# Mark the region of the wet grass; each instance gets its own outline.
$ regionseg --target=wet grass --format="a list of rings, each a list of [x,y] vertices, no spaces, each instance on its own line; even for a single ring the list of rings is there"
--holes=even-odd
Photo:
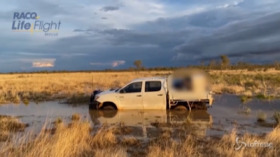
[[[85,93],[82,93],[78,94],[74,94],[69,98],[67,98],[65,103],[70,104],[76,105],[79,104],[85,104],[89,103],[90,97],[90,95],[86,95]]]
[[[55,130],[52,132],[45,131],[45,127],[37,136],[29,136],[28,131],[16,140],[5,141],[5,143],[0,146],[0,156],[13,156],[32,157],[43,156],[70,157],[75,156],[80,157],[94,156],[98,157],[109,156],[119,157],[132,156],[143,156],[152,157],[157,156],[166,157],[201,156],[280,156],[280,149],[280,127],[276,127],[269,133],[265,135],[252,135],[250,134],[238,135],[235,129],[231,132],[227,133],[220,138],[197,136],[187,133],[183,131],[179,133],[172,130],[161,128],[162,132],[156,136],[146,139],[139,139],[134,136],[128,135],[127,127],[123,124],[107,125],[105,124],[99,128],[93,130],[93,129],[88,121],[74,120],[69,124],[65,124],[62,122],[54,126]],[[271,148],[261,147],[255,147],[249,148],[243,147],[239,150],[235,150],[237,136],[242,141],[248,143],[252,143],[256,141],[261,142],[270,142],[273,144]],[[176,134],[178,138],[174,138],[172,134]]]
[[[241,111],[239,111],[239,113],[249,115],[251,113],[251,109],[247,106],[244,105]]]
[[[263,99],[267,100],[272,99],[279,98],[280,94],[279,92],[280,90],[280,76],[278,72],[276,71],[272,72],[242,71],[236,71],[232,70],[231,72],[230,70],[225,72],[220,71],[210,72],[210,75],[211,81],[213,85],[213,90],[217,93],[229,93],[234,94],[241,95],[241,101],[245,103],[251,100],[251,98]]]
[[[23,131],[25,129],[26,125],[21,122],[16,118],[15,117],[7,116],[0,115],[0,141],[5,141],[9,139],[7,138],[11,137],[9,136],[15,132]]]
[[[53,124],[58,125],[62,123],[63,121],[61,117],[57,117],[59,118],[56,118],[54,122],[53,123]]]
[[[76,121],[80,120],[81,118],[79,114],[76,113],[72,115],[71,120]]]
[[[273,117],[278,125],[280,125],[280,112],[278,111],[279,112],[275,112],[273,116]]]
[[[278,98],[272,95],[258,94],[255,96],[257,99],[264,100],[272,100]]]
[[[266,113],[265,113],[261,111],[260,110],[257,114],[257,121],[260,122],[265,122],[267,117]]]
[[[241,102],[245,104],[250,101],[252,100],[252,96],[250,96],[242,95],[241,97],[240,95]]]

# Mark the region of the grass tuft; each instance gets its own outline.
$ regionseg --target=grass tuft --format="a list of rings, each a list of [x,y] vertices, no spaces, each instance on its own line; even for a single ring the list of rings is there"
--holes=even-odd
[[[26,125],[19,121],[17,118],[8,116],[4,116],[0,115],[0,141],[4,141],[8,139],[13,132],[23,131],[25,129]]]
[[[267,115],[263,112],[258,112],[257,116],[257,120],[258,122],[262,122],[266,121]]]
[[[72,121],[79,121],[81,117],[80,116],[79,114],[75,113],[74,113],[71,118]]]
[[[278,125],[280,125],[280,112],[275,112],[273,116],[273,117]]]

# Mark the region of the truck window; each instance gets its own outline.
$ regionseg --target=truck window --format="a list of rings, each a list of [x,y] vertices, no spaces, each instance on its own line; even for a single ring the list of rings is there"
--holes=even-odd
[[[145,84],[145,92],[149,92],[160,91],[161,89],[161,81],[146,81]]]
[[[122,92],[120,93],[130,93],[141,92],[142,84],[142,82],[136,82],[132,83],[128,85],[120,91]]]

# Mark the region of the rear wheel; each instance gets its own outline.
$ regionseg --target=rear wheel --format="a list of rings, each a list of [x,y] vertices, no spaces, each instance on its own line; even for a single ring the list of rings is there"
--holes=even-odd
[[[182,105],[178,105],[174,107],[174,110],[182,110],[180,111],[184,110],[188,110],[186,106]]]

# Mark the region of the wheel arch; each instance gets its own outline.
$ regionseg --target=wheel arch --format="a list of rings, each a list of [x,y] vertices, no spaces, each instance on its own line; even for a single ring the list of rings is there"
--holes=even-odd
[[[98,108],[101,108],[105,106],[112,106],[116,109],[118,109],[117,105],[116,104],[116,103],[110,101],[106,101],[104,102],[103,102],[101,106]]]

